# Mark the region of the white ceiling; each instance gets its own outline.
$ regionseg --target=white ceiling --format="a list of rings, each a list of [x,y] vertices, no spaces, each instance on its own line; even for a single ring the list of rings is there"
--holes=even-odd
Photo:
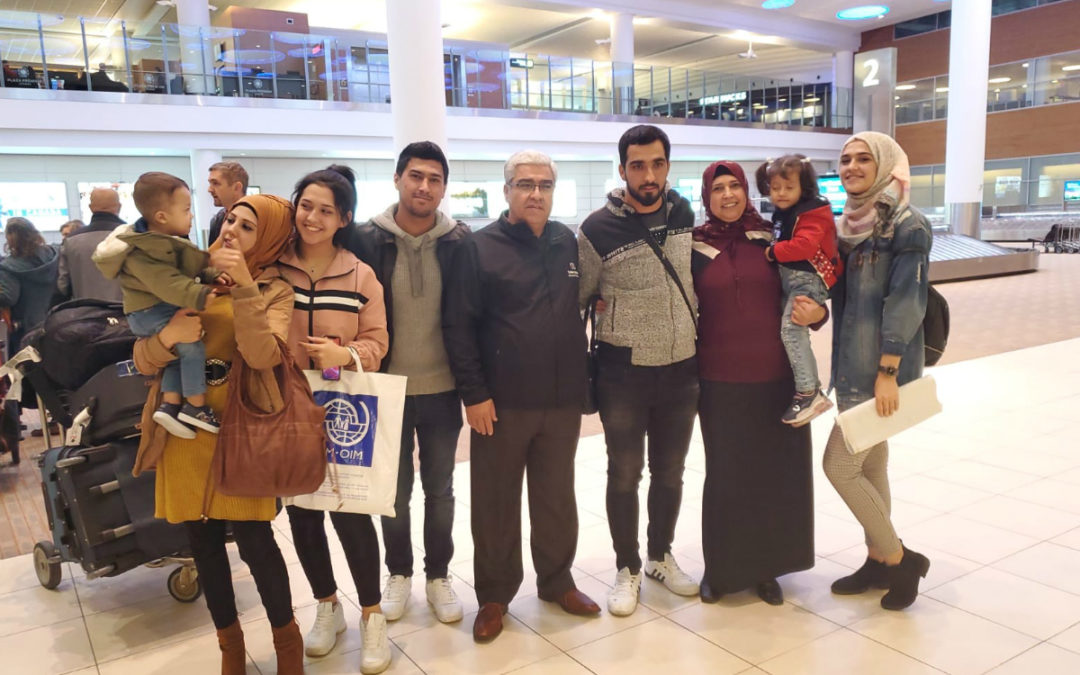
[[[790,9],[762,10],[759,0],[442,0],[444,38],[506,45],[513,51],[607,60],[609,47],[605,42],[610,33],[608,17],[596,7],[635,12],[635,59],[638,63],[810,81],[831,77],[831,40],[857,41],[859,33],[870,28],[947,9],[951,3],[931,0],[891,0],[892,11],[884,20],[842,21],[835,18],[835,12],[870,0],[797,0]],[[306,12],[314,33],[321,26],[385,33],[385,0],[213,0],[222,12],[229,5]],[[174,11],[151,0],[3,0],[4,9],[65,15],[70,20],[78,15],[99,19],[125,19],[130,24],[146,21],[174,20]],[[749,39],[753,39],[757,59],[740,59],[736,54],[746,51]]]

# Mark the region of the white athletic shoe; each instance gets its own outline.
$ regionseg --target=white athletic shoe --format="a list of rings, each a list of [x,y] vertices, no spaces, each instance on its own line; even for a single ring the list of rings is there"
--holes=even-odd
[[[619,570],[617,574],[614,588],[608,594],[607,601],[608,613],[617,616],[629,616],[636,610],[639,595],[642,576],[640,572],[636,574],[632,574],[627,566]]]
[[[665,553],[663,561],[647,560],[645,566],[645,575],[661,582],[673,593],[683,596],[696,596],[699,592],[699,583],[683,571],[670,553]]]
[[[381,673],[389,667],[391,660],[391,653],[389,645],[386,616],[380,613],[371,613],[366,622],[361,621],[360,627],[363,639],[362,646],[361,672],[367,675]]]
[[[401,618],[404,614],[411,596],[411,576],[393,575],[388,578],[383,592],[380,605],[387,621],[395,621]]]
[[[453,590],[451,576],[432,579],[426,582],[426,594],[427,600],[438,620],[442,623],[451,623],[459,621],[463,618],[463,606]]]
[[[324,656],[332,650],[335,645],[339,635],[347,629],[343,608],[341,604],[327,601],[318,603],[315,620],[313,625],[304,640],[306,655],[313,657]]]

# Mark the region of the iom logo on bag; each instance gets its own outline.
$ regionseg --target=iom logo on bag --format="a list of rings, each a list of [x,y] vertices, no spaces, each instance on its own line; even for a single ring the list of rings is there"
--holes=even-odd
[[[328,439],[327,443],[328,461],[333,461],[329,453],[334,453],[340,465],[371,467],[373,457],[378,408],[378,398],[374,396],[324,391],[316,391],[313,396],[316,402],[326,409],[325,425]]]

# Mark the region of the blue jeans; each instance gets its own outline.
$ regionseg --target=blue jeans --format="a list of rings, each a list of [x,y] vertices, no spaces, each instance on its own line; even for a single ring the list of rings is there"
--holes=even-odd
[[[811,346],[808,327],[794,324],[791,319],[793,298],[797,296],[806,296],[823,306],[828,298],[828,290],[820,276],[816,273],[793,269],[779,265],[783,294],[783,311],[781,319],[781,336],[794,376],[796,391],[802,393],[815,392],[820,386],[816,362]]]
[[[381,522],[385,548],[385,562],[391,575],[413,576],[413,549],[411,541],[411,520],[409,507],[415,476],[413,466],[414,438],[419,441],[420,477],[424,494],[424,528],[425,574],[428,579],[445,578],[454,550],[452,531],[454,512],[453,475],[457,443],[462,425],[461,403],[457,391],[452,391],[434,394],[407,396],[405,400],[394,518],[382,517]]]
[[[205,345],[200,341],[192,343],[178,343],[173,347],[179,358],[167,365],[163,371],[161,392],[181,393],[184,398],[204,394],[207,390],[205,370],[206,366]],[[160,303],[149,308],[128,314],[127,319],[133,334],[139,337],[149,337],[159,333],[180,308],[167,303]]]

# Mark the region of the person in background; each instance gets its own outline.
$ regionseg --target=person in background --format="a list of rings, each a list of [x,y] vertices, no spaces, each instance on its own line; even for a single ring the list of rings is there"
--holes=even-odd
[[[226,215],[234,203],[245,196],[249,181],[249,175],[242,165],[233,161],[224,161],[213,164],[209,169],[208,182],[208,192],[212,196],[214,206],[221,207],[219,211],[212,217],[209,229],[207,246],[211,245],[218,239]]]
[[[59,229],[59,231],[63,239],[67,239],[72,234],[85,227],[85,225],[81,220],[75,219],[76,220],[71,220],[63,224]]]
[[[577,588],[571,570],[577,547],[578,526],[574,477],[574,463],[584,402],[586,341],[578,306],[578,254],[572,230],[550,219],[557,173],[555,163],[545,154],[526,150],[512,155],[504,166],[505,194],[509,208],[499,219],[463,241],[454,257],[443,319],[450,365],[465,406],[471,434],[471,498],[475,588],[480,608],[472,627],[475,642],[490,642],[502,632],[504,615],[523,581],[521,518],[522,479],[527,476],[531,531],[529,538],[540,600],[557,603],[567,613],[589,616],[599,614],[599,607]]]
[[[453,477],[457,444],[462,425],[461,400],[457,392],[444,343],[442,309],[452,256],[471,231],[463,222],[450,220],[439,208],[446,191],[449,165],[440,147],[430,142],[413,142],[399,154],[394,180],[400,199],[368,223],[350,228],[345,246],[374,269],[382,285],[388,316],[390,349],[382,364],[381,371],[408,377],[403,423],[394,518],[381,517],[388,579],[382,595],[382,607],[388,621],[402,617],[411,595],[414,556],[411,532],[410,503],[415,477],[413,451],[419,445],[420,478],[424,495],[423,544],[426,600],[441,623],[460,621],[464,610],[453,588],[449,567],[455,549],[452,534],[454,515]]]
[[[106,278],[92,261],[92,256],[97,247],[110,233],[125,222],[119,217],[121,206],[118,191],[110,188],[96,188],[91,191],[89,202],[91,219],[85,227],[64,239],[60,247],[59,268],[57,280],[57,291],[53,299],[53,305],[65,300],[90,298],[114,302],[122,302],[121,286],[117,280]]]

